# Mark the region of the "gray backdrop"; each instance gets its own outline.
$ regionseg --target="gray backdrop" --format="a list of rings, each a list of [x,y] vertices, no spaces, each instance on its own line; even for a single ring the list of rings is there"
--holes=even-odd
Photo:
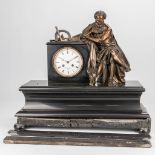
[[[91,155],[98,154],[102,154],[106,151],[110,154],[114,153],[117,154],[129,154],[131,149],[133,153],[150,154],[155,150],[155,148],[148,149],[119,148],[86,147],[54,146],[13,145],[4,145],[2,141],[8,130],[12,128],[15,121],[14,115],[24,104],[24,96],[17,90],[21,85],[30,80],[41,79],[47,79],[46,42],[54,38],[55,28],[56,24],[61,29],[66,29],[73,35],[80,33],[88,24],[94,21],[93,16],[94,12],[98,10],[103,10],[108,14],[106,22],[112,27],[116,39],[126,55],[131,65],[132,71],[126,74],[126,80],[139,80],[146,90],[141,99],[141,101],[147,108],[152,118],[152,136],[154,137],[155,131],[154,121],[155,115],[155,94],[154,83],[155,75],[154,71],[155,55],[155,1],[153,0],[0,0],[0,106],[0,143],[1,141],[0,150],[6,154],[21,154],[39,153],[52,154],[87,154]],[[154,145],[154,138],[151,139]]]

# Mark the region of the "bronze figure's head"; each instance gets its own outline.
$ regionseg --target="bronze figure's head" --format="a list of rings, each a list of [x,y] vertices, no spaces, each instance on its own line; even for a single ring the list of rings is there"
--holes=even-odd
[[[96,11],[94,15],[94,16],[96,23],[100,25],[104,23],[104,21],[106,18],[106,13],[103,11]]]

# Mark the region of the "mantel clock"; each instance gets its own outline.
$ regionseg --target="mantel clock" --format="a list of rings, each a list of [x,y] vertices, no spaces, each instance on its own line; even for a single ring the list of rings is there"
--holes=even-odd
[[[87,145],[109,146],[138,147],[151,147],[150,139],[151,121],[150,116],[140,100],[142,94],[145,90],[143,86],[137,81],[125,81],[125,73],[130,71],[130,65],[124,53],[118,44],[110,27],[104,21],[106,18],[106,13],[103,11],[97,11],[94,15],[95,21],[87,26],[81,33],[75,36],[71,36],[69,32],[65,30],[60,30],[56,27],[55,39],[48,42],[47,47],[48,80],[32,80],[21,86],[19,89],[24,95],[25,99],[25,104],[23,108],[16,113],[17,122],[14,126],[14,129],[9,131],[9,135],[4,140],[5,143],[41,144],[56,144]],[[57,128],[70,129],[86,129],[90,132],[75,132],[71,131],[65,132],[64,130],[58,131]],[[92,129],[106,129],[107,133],[94,133]],[[132,133],[124,133],[125,130],[132,131]],[[108,132],[109,129],[113,129],[114,133]],[[54,128],[56,131],[50,130]],[[120,133],[117,132],[119,129]]]

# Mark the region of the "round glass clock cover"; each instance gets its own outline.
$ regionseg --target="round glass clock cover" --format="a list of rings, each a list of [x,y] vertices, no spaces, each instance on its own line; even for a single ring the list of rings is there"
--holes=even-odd
[[[56,72],[60,75],[64,77],[73,77],[77,75],[82,70],[83,64],[83,58],[79,51],[73,48],[69,47],[66,47],[59,49],[54,55],[52,60],[53,66]]]

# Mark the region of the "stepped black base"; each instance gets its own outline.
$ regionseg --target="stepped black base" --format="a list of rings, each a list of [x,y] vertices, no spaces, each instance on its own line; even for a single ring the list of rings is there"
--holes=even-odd
[[[14,127],[14,130],[9,131],[9,135],[4,140],[5,143],[36,144],[59,144],[82,145],[116,146],[141,147],[151,147],[149,134],[151,127],[151,120],[149,115],[140,102],[140,97],[144,89],[138,82],[134,81],[126,83],[126,86],[122,87],[95,87],[87,86],[87,84],[51,83],[47,81],[31,81],[20,88],[25,97],[25,106],[16,114],[17,122]],[[95,133],[67,132],[45,131],[38,131],[39,128],[50,128],[85,129],[107,129],[136,131],[138,134]],[[26,130],[31,127],[36,129],[36,131]]]
[[[39,81],[31,81],[20,87],[20,91],[22,91],[25,97],[25,105],[21,112],[17,113],[17,116],[23,116],[24,114],[28,116],[33,116],[31,115],[27,115],[33,112],[38,112],[38,113],[43,111],[48,113],[49,111],[55,115],[57,112],[61,118],[61,111],[63,115],[63,113],[67,112],[69,117],[70,113],[72,117],[77,111],[80,118],[79,112],[86,114],[92,111],[96,111],[100,113],[125,113],[129,114],[130,113],[137,114],[142,112],[140,104],[140,98],[142,93],[144,89],[138,81],[127,81],[125,87],[92,87],[87,84],[83,83],[51,83],[45,80],[41,80]]]

